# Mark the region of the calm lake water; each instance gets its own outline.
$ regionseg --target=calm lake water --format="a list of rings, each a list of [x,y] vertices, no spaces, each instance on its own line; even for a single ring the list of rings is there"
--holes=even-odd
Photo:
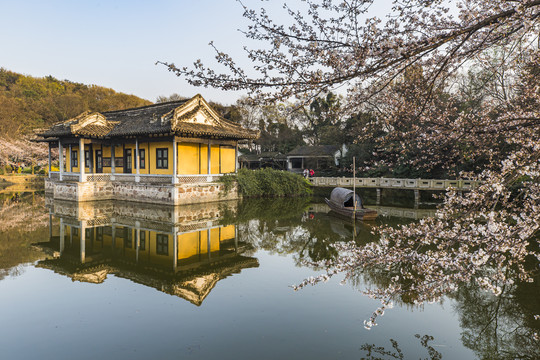
[[[384,275],[366,270],[352,281],[340,286],[340,278],[295,292],[289,286],[323,271],[304,265],[304,260],[320,260],[334,256],[331,244],[340,241],[367,242],[377,240],[370,230],[375,224],[357,224],[331,216],[321,199],[309,200],[303,199],[253,200],[178,207],[159,206],[120,202],[74,203],[51,200],[36,192],[18,193],[2,192],[0,197],[0,353],[3,359],[368,359],[402,359],[455,359],[540,358],[540,349],[531,334],[539,329],[531,314],[540,314],[540,282],[514,285],[497,298],[470,285],[465,285],[455,294],[439,303],[416,306],[399,302],[378,321],[379,325],[368,331],[362,325],[380,303],[361,294],[361,290],[371,285],[384,284]],[[380,217],[376,224],[400,225],[429,214],[431,210],[418,210],[385,204],[381,212],[394,215]],[[426,345],[416,335],[434,337]]]

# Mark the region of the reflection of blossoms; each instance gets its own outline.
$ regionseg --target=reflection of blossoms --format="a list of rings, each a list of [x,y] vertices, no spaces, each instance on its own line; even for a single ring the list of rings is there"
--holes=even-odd
[[[336,244],[339,255],[332,261],[320,261],[316,265],[328,267],[328,274],[302,282],[297,288],[325,280],[336,273],[345,273],[348,279],[366,267],[385,270],[392,278],[386,286],[364,290],[368,295],[385,301],[399,296],[410,302],[436,301],[442,296],[456,290],[460,284],[474,282],[496,294],[513,281],[533,281],[533,270],[524,266],[528,260],[538,272],[538,233],[540,221],[540,53],[538,45],[540,0],[442,1],[393,1],[387,17],[382,19],[371,12],[375,0],[353,0],[349,2],[314,1],[300,2],[305,8],[293,9],[285,5],[289,21],[274,20],[266,10],[257,11],[245,8],[244,16],[252,23],[245,33],[248,39],[264,43],[258,48],[246,50],[250,60],[256,64],[254,72],[246,72],[226,53],[216,51],[216,60],[230,71],[221,74],[199,62],[191,68],[169,65],[170,70],[187,78],[194,85],[212,86],[227,90],[249,90],[254,97],[285,99],[293,97],[309,99],[340,86],[347,86],[347,109],[354,113],[367,110],[377,116],[358,133],[359,141],[374,139],[387,157],[378,159],[375,151],[373,165],[421,167],[448,171],[474,170],[474,173],[461,173],[461,177],[482,180],[482,186],[463,195],[450,190],[435,217],[396,229],[386,227],[378,229],[383,241],[358,247],[354,244]],[[452,88],[452,75],[473,61],[491,80],[472,84],[482,90],[467,98]],[[493,62],[493,51],[503,55]],[[373,325],[371,318],[365,325]]]
[[[508,158],[501,172],[486,171],[477,178],[483,182],[481,186],[461,196],[450,189],[442,206],[438,209],[435,217],[397,228],[383,227],[378,228],[382,240],[359,247],[352,243],[339,243],[335,245],[340,255],[333,261],[327,261],[328,273],[302,282],[297,288],[325,280],[337,273],[344,273],[348,279],[364,268],[381,268],[390,275],[389,283],[382,287],[363,291],[369,296],[385,302],[397,296],[417,304],[430,301],[437,301],[446,294],[454,292],[462,284],[474,281],[480,286],[496,295],[500,294],[505,284],[512,284],[516,281],[532,282],[535,269],[525,268],[526,259],[539,259],[537,234],[540,227],[540,191],[538,181],[540,166],[538,162],[533,161],[538,156],[537,145],[516,139],[511,140],[521,145],[521,149]],[[378,309],[365,325],[369,328],[374,325]],[[529,180],[516,183],[516,174]],[[520,186],[516,191],[515,184]]]
[[[48,225],[49,215],[42,210],[44,203],[44,198],[41,196],[34,196],[33,204],[30,204],[26,201],[5,201],[0,207],[0,231],[6,231],[24,226],[27,231],[31,231],[44,226]]]

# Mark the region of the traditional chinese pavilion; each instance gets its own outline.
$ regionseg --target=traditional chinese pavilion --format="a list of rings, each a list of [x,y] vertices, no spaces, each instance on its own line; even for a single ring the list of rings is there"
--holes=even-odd
[[[237,196],[235,191],[225,193],[218,177],[237,171],[238,141],[257,138],[258,133],[244,128],[221,117],[199,94],[190,99],[110,112],[86,112],[72,119],[54,125],[39,135],[49,144],[49,177],[46,181],[46,192],[51,193],[54,198],[79,201],[113,199],[174,204],[194,203],[233,198]],[[59,171],[51,171],[51,152],[54,148],[59,150]]]

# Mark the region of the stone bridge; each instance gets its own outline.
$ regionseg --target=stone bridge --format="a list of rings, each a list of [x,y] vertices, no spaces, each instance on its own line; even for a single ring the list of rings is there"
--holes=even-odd
[[[413,179],[391,178],[356,178],[355,184],[356,188],[375,188],[377,191],[377,203],[379,205],[382,189],[390,189],[413,190],[415,195],[415,203],[418,204],[420,197],[420,190],[435,191],[445,191],[450,188],[460,191],[467,191],[473,189],[479,185],[478,181],[471,180],[427,179]],[[353,178],[339,177],[313,177],[308,179],[314,187],[353,187]]]

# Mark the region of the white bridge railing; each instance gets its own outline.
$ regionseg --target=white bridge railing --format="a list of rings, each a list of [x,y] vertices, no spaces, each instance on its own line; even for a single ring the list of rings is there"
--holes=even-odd
[[[450,187],[460,190],[468,190],[473,189],[478,186],[479,182],[471,180],[457,180],[421,179],[409,179],[387,178],[356,178],[355,186],[362,188],[389,188],[400,189],[423,190],[445,190]],[[313,186],[330,187],[334,186],[353,187],[353,178],[337,177],[314,177],[309,179]]]

